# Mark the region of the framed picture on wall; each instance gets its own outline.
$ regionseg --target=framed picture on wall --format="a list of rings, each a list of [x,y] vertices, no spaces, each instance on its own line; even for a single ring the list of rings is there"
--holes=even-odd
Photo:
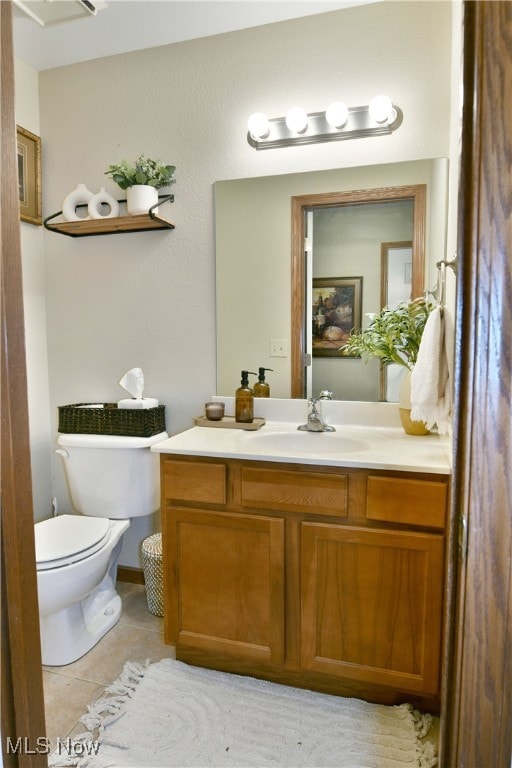
[[[41,138],[18,125],[17,130],[17,159],[20,214],[21,220],[37,225],[42,225],[41,182]]]
[[[362,319],[362,292],[363,276],[359,277],[347,277],[313,278],[312,297],[312,346],[313,356],[320,357],[333,357],[346,360],[350,359],[342,354],[339,350],[345,344],[352,333],[360,331]]]

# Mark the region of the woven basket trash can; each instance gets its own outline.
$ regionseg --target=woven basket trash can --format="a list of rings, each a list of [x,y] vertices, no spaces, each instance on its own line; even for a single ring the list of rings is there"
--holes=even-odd
[[[148,608],[151,613],[158,616],[164,616],[163,605],[163,580],[162,557],[162,534],[158,533],[150,536],[143,541],[141,550],[141,554],[146,590]]]

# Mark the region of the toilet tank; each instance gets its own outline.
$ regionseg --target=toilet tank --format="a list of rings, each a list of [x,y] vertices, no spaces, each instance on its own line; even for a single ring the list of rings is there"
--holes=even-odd
[[[56,450],[63,460],[74,510],[88,516],[116,519],[132,518],[151,514],[160,508],[159,478],[159,455],[149,451],[152,445],[168,437],[167,433],[163,432],[148,438],[81,434],[60,434],[57,441],[59,446]]]

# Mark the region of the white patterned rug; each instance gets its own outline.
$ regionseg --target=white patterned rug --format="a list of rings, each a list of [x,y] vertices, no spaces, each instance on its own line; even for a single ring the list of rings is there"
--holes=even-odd
[[[88,731],[71,744],[66,740],[60,741],[50,761],[50,766],[75,765],[90,768],[238,768],[287,768],[331,766],[335,768],[430,768],[437,764],[433,744],[419,741],[429,730],[432,718],[414,711],[410,705],[385,706],[284,686],[261,680],[194,667],[170,658],[148,666],[127,662],[120,678],[107,688],[104,697],[88,707],[88,713],[81,718]]]

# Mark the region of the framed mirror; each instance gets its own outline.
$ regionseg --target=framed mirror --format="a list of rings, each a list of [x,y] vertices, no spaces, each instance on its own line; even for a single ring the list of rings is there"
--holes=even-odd
[[[217,395],[232,396],[239,383],[241,369],[256,371],[261,367],[274,369],[267,374],[271,397],[292,397],[292,351],[294,343],[292,313],[292,198],[323,194],[335,194],[421,185],[425,185],[425,215],[423,284],[428,288],[434,287],[437,279],[436,262],[445,254],[448,160],[441,158],[369,166],[220,181],[215,183],[216,269]],[[381,261],[377,255],[374,273],[368,272],[362,284],[363,302],[362,313],[364,323],[365,312],[378,311],[381,299]],[[368,368],[377,363],[371,392],[364,393],[359,385],[352,399],[381,400],[380,369],[377,361],[370,361]],[[341,266],[323,275],[327,277],[359,277],[363,273]],[[387,234],[382,236],[382,243],[402,242],[413,238]],[[327,386],[342,400],[338,380]],[[364,303],[371,293],[376,297],[374,308]]]

